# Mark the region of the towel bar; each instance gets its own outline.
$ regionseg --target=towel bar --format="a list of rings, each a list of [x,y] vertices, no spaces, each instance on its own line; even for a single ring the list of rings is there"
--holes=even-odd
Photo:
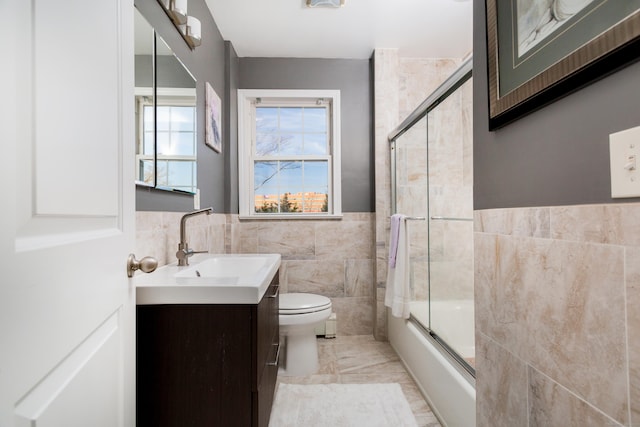
[[[473,221],[473,218],[461,218],[451,217],[435,216],[431,216],[430,219],[433,220],[455,221]]]

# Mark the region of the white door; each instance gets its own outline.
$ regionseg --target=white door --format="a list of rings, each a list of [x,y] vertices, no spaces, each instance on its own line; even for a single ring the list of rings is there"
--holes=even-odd
[[[134,291],[126,275],[126,257],[134,245],[133,123],[133,0],[0,0],[0,184],[0,426],[60,427],[131,426],[135,424],[135,321]]]

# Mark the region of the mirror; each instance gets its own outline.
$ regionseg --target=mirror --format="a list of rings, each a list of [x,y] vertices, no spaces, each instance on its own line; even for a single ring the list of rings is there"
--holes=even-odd
[[[136,148],[136,184],[166,190],[192,193],[196,193],[196,156],[197,152],[196,111],[196,80],[165,42],[156,33],[136,8],[135,15],[135,80]]]

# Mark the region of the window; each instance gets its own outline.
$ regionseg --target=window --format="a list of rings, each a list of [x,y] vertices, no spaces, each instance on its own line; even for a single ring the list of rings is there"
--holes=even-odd
[[[257,90],[239,90],[239,177],[240,215],[245,218],[334,217],[341,215],[340,186],[339,91]]]
[[[137,104],[139,120],[139,134],[137,152],[137,170],[136,175],[138,182],[161,188],[168,188],[192,193],[196,192],[196,110],[194,96],[184,95],[158,95],[158,101],[156,107],[156,117],[157,123],[154,127],[154,106],[151,97],[141,96],[137,97]],[[154,175],[154,161],[158,170]],[[154,128],[156,141],[154,145]]]

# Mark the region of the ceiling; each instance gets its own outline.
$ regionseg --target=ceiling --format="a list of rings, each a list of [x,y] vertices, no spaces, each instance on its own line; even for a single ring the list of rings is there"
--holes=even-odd
[[[444,58],[448,57],[461,58],[472,51],[472,1],[448,0],[345,0],[345,6],[337,9],[325,8],[307,8],[304,0],[205,0],[224,39],[231,41],[239,57],[349,58],[356,59],[369,59],[375,48],[397,48],[401,57]]]

